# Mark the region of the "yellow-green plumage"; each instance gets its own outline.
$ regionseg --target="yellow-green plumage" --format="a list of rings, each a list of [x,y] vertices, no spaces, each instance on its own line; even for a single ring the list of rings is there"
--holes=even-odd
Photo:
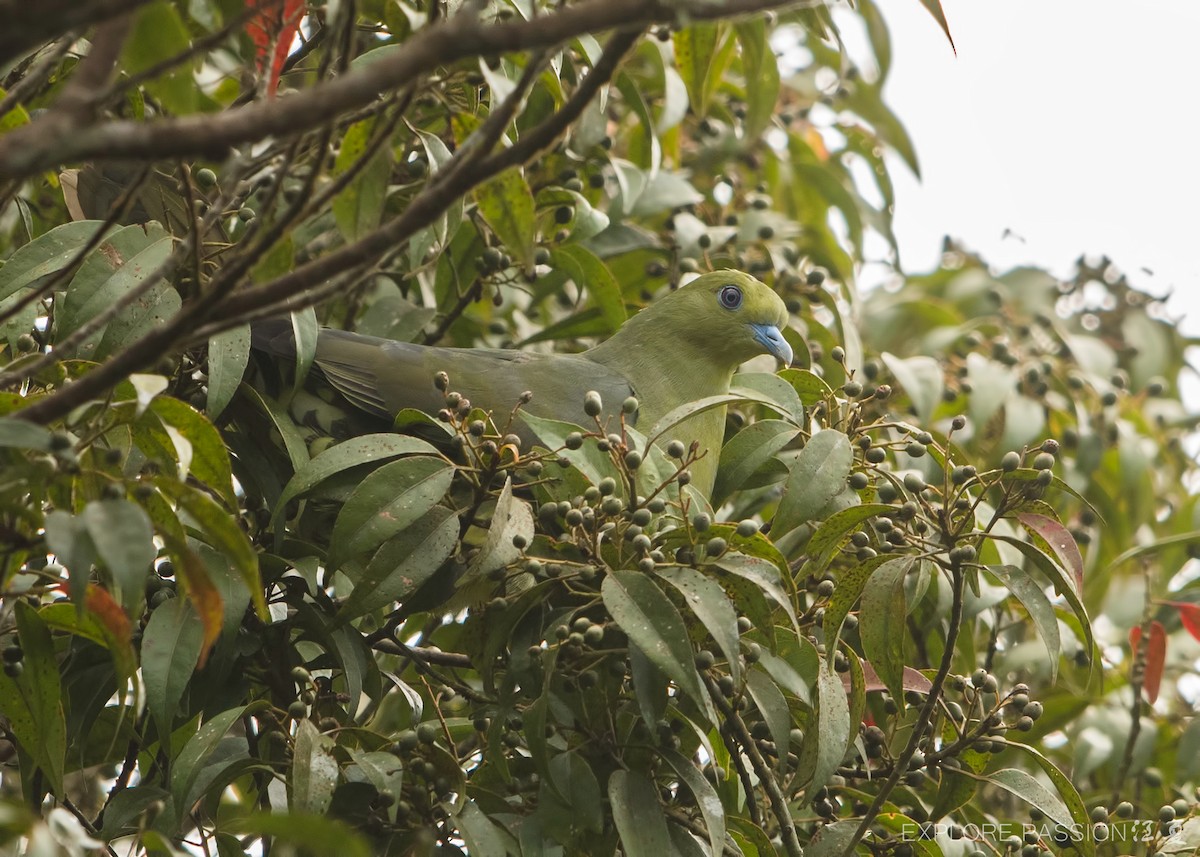
[[[511,411],[524,390],[534,395],[524,409],[535,415],[588,426],[593,422],[584,414],[583,401],[588,390],[599,391],[607,410],[615,413],[630,394],[640,401],[635,423],[646,430],[667,413],[688,402],[728,392],[732,375],[741,363],[764,352],[790,363],[791,351],[781,335],[788,316],[783,300],[766,285],[744,273],[726,270],[708,273],[656,301],[626,322],[611,338],[580,354],[539,354],[506,350],[427,347],[328,330],[320,331],[314,362],[333,386],[360,409],[388,419],[405,407],[435,412],[445,404],[432,379],[439,370],[449,374],[452,389],[500,417]],[[708,454],[693,468],[693,484],[706,495],[711,491],[723,434],[725,411],[720,407],[690,418],[671,433],[686,443],[696,440]],[[289,330],[261,332],[256,328],[255,347],[282,354],[293,351]],[[524,426],[516,427],[527,442],[535,440]]]

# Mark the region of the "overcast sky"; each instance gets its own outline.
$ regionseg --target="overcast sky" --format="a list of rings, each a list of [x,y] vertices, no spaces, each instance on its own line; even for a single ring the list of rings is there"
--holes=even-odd
[[[999,268],[1032,262],[1065,276],[1080,253],[1108,254],[1139,288],[1159,295],[1174,288],[1173,310],[1188,314],[1185,329],[1200,335],[1200,2],[1193,0],[1141,0],[1138,4],[1108,0],[942,0],[957,48],[956,58],[937,25],[917,0],[887,0],[879,4],[893,32],[893,64],[884,95],[912,135],[923,167],[919,183],[896,159],[897,207],[894,222],[906,271],[921,272],[936,266],[943,234],[955,235]]]

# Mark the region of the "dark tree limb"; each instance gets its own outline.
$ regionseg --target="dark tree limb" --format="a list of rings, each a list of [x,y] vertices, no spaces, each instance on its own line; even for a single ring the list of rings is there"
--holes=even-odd
[[[26,0],[0,0],[0,20],[5,23],[0,29],[0,64],[6,63],[24,52],[73,30],[86,28],[131,12],[151,2],[151,0],[60,0],[40,0],[33,2]]]
[[[617,28],[643,28],[653,23],[677,21],[681,15],[691,20],[722,18],[793,5],[789,0],[689,0],[588,0],[533,19],[484,24],[471,14],[459,14],[452,19],[426,27],[403,44],[403,49],[374,63],[322,83],[293,96],[254,103],[216,115],[199,115],[149,122],[117,121],[80,127],[50,143],[40,120],[0,138],[0,179],[23,178],[67,162],[91,159],[154,159],[184,157],[224,157],[232,147],[275,135],[286,135],[321,126],[342,113],[374,102],[380,93],[400,87],[433,69],[471,56],[546,48],[583,34]],[[140,0],[102,0],[109,4],[134,4]]]

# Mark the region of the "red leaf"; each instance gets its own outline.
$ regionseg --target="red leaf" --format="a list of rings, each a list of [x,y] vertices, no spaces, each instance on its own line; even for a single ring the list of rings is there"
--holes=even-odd
[[[203,631],[203,643],[197,667],[202,668],[222,629],[224,604],[220,593],[213,584],[203,561],[196,553],[190,550],[183,550],[178,558],[182,561],[177,564],[177,574],[202,623]]]
[[[256,46],[256,57],[259,74],[268,73],[266,92],[272,97],[276,92],[280,75],[305,11],[305,0],[267,0],[245,26],[245,31]]]
[[[1165,602],[1177,608],[1183,626],[1195,639],[1200,640],[1200,604],[1189,603],[1185,602]]]
[[[1061,565],[1071,573],[1076,583],[1076,593],[1081,595],[1083,586],[1083,560],[1076,541],[1067,528],[1054,519],[1035,513],[1024,512],[1017,515],[1022,524],[1046,541],[1054,552]]]
[[[912,690],[927,696],[932,687],[931,682],[922,674],[916,670],[906,666],[903,670],[902,677],[902,687],[907,691]],[[887,691],[886,687],[872,666],[867,660],[861,661],[864,676],[865,692]],[[851,688],[849,672],[841,674],[842,680],[848,693]]]
[[[1165,630],[1160,622],[1154,620],[1151,624],[1143,675],[1143,690],[1149,702],[1153,704],[1158,698],[1165,664],[1167,641]],[[1134,658],[1138,656],[1141,639],[1141,626],[1134,626],[1130,631],[1129,637]]]
[[[115,641],[125,646],[131,645],[131,624],[128,616],[107,590],[90,583],[86,588],[85,605],[88,612],[92,614],[109,633]]]

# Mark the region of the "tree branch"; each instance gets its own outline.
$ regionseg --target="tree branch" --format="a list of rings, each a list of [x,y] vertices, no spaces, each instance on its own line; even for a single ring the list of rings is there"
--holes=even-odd
[[[612,36],[600,59],[559,111],[508,149],[478,159],[459,168],[452,162],[439,173],[396,219],[358,241],[311,262],[269,283],[232,295],[223,308],[222,315],[235,326],[244,314],[284,301],[357,265],[365,259],[375,259],[388,252],[439,216],[451,202],[468,192],[474,186],[509,167],[527,162],[553,143],[579,116],[604,83],[611,79],[621,59],[638,38],[638,32],[626,32]]]
[[[116,121],[77,129],[75,133],[48,141],[40,120],[0,138],[0,179],[22,178],[69,161],[88,159],[203,157],[221,158],[235,145],[253,142],[267,136],[291,134],[324,124],[342,113],[372,103],[380,92],[394,89],[439,66],[477,55],[545,48],[586,33],[616,28],[641,28],[655,22],[674,22],[682,16],[694,21],[742,15],[795,4],[789,0],[724,0],[718,3],[701,0],[585,0],[553,14],[486,25],[470,14],[460,14],[446,22],[430,25],[411,37],[397,53],[290,97],[258,102],[216,115],[201,115],[151,122]],[[127,4],[140,0],[118,0]]]
[[[0,19],[5,25],[0,31],[0,65],[24,52],[71,30],[80,29],[120,16],[148,4],[152,0],[91,0],[84,2],[77,0],[42,0],[33,4],[27,0],[0,0]]]

